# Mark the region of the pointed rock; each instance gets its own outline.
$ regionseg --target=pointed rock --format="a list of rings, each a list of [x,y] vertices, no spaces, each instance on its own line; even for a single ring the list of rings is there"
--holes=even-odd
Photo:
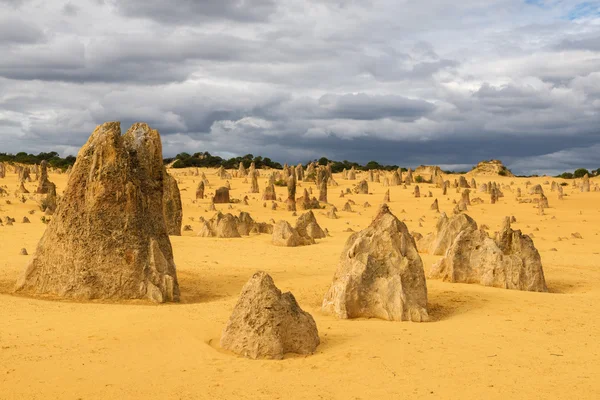
[[[408,320],[421,322],[428,320],[427,308],[427,291],[422,261],[417,251],[414,240],[406,226],[391,213],[385,203],[369,227],[349,237],[343,250],[341,258],[331,286],[325,296],[322,307],[324,312],[333,314],[340,318],[372,317],[395,321]]]
[[[179,300],[179,290],[172,250],[164,221],[162,203],[164,176],[162,149],[159,133],[142,123],[136,123],[122,137],[119,122],[110,122],[97,127],[79,153],[63,197],[37,248],[32,260],[17,284],[16,291],[31,294],[47,294],[65,298],[88,299],[149,299],[156,302],[175,301]]]
[[[320,342],[316,323],[310,314],[302,310],[291,293],[282,293],[275,285],[271,277],[266,272],[256,272],[244,286],[237,303],[222,334],[220,342],[221,347],[243,356],[254,359],[262,358],[273,359],[282,359],[285,353],[313,354]]]

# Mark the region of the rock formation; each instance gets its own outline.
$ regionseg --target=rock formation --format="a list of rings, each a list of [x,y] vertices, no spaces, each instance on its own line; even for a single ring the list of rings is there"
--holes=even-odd
[[[469,173],[471,174],[483,176],[497,176],[499,175],[509,177],[514,177],[511,171],[504,166],[500,160],[491,160],[489,161],[483,161],[477,164]]]
[[[46,194],[50,191],[51,183],[48,179],[47,164],[48,164],[46,160],[43,160],[40,167],[41,173],[38,180],[38,186],[36,190],[37,195],[38,194]]]
[[[119,122],[109,122],[97,127],[79,153],[62,200],[37,247],[35,254],[17,284],[16,291],[31,294],[47,294],[66,298],[87,299],[149,299],[156,302],[175,301],[179,300],[179,290],[172,250],[164,221],[163,200],[164,172],[161,141],[158,132],[141,123],[136,123],[122,137]]]
[[[298,164],[295,169],[297,181],[301,183],[304,179],[304,173],[302,164]]]
[[[586,173],[582,179],[581,185],[580,188],[581,192],[590,192],[590,182],[589,175]]]
[[[395,321],[408,320],[421,322],[428,320],[427,308],[427,290],[422,261],[417,251],[414,240],[406,226],[391,213],[385,203],[369,227],[350,236],[347,241],[341,255],[338,267],[335,273],[332,284],[325,296],[322,307],[324,312],[333,314],[340,318],[372,317]]]
[[[294,173],[292,173],[288,176],[287,181],[287,185],[288,197],[286,201],[286,207],[287,211],[296,211],[296,177]]]
[[[467,182],[466,178],[462,175],[460,175],[458,181],[458,187],[461,188],[470,188],[470,186]]]
[[[430,179],[433,183],[437,183],[439,177],[440,179],[442,175],[442,171],[439,166],[425,165],[421,165],[415,168],[414,174],[421,176],[425,178],[426,177]]]
[[[52,215],[56,210],[58,203],[58,197],[56,191],[56,187],[54,183],[48,181],[47,190],[47,195],[43,196],[39,203],[40,209],[46,213],[46,215]]]
[[[251,175],[250,173],[251,182],[250,193],[259,193],[259,190],[258,179],[256,171],[252,171]]]
[[[181,231],[183,215],[182,205],[179,188],[176,179],[174,178],[165,171],[165,175],[163,185],[163,206],[164,216],[168,235],[181,236]]]
[[[319,202],[328,203],[327,188],[327,186],[329,178],[325,173],[324,175],[322,175],[320,180],[318,184],[319,188],[319,199],[318,197]]]
[[[290,247],[294,247],[315,244],[315,240],[308,236],[301,236],[297,230],[290,225],[287,221],[282,220],[277,222],[273,228],[272,239],[272,243],[277,246]]]
[[[495,204],[497,202],[498,198],[498,193],[496,189],[494,188],[492,188],[490,192],[490,202],[491,204]]]
[[[295,228],[299,235],[303,237],[309,237],[313,239],[320,239],[326,237],[325,233],[319,225],[312,211],[310,210],[299,217],[296,223]]]
[[[397,186],[401,184],[401,178],[397,170],[394,170],[390,179],[389,180],[389,185],[392,186]]]
[[[502,288],[542,292],[547,292],[540,256],[530,237],[519,232],[512,230],[510,226],[510,217],[506,217],[502,229],[497,235],[495,240],[491,239],[484,230],[471,229],[463,230],[455,239],[452,245],[441,260],[432,266],[429,276],[451,282],[474,283]]]
[[[248,173],[245,167],[244,166],[243,162],[241,162],[239,163],[238,172],[238,176],[239,178],[243,178],[247,176]]]
[[[353,189],[354,193],[359,194],[368,194],[368,184],[366,180],[361,180]]]
[[[470,196],[470,191],[469,189],[465,189],[461,194],[461,202],[462,202],[466,205],[471,205]]]
[[[26,194],[31,193],[25,188],[23,180],[22,182],[21,180],[20,185],[16,192],[18,194]]]
[[[348,171],[347,179],[350,180],[355,180],[356,178],[356,172],[354,166]]]
[[[442,213],[436,225],[436,233],[428,235],[418,242],[419,251],[435,255],[442,255],[446,252],[460,232],[467,230],[473,230],[477,229],[477,224],[472,218],[465,214],[461,213],[450,218],[447,217],[445,213]]]
[[[549,208],[549,205],[547,197],[542,193],[540,193],[538,201],[538,207],[542,209],[547,208]]]
[[[285,353],[312,354],[320,343],[316,323],[310,314],[302,310],[293,296],[290,292],[282,293],[275,285],[271,277],[266,272],[256,272],[243,288],[241,294],[222,334],[220,342],[221,347],[243,356],[254,359],[262,358],[275,359],[282,359]]]
[[[274,201],[277,199],[274,185],[275,184],[271,183],[267,185],[264,191],[262,196],[262,200],[267,201]]]
[[[230,179],[232,178],[231,174],[229,174],[223,166],[220,166],[216,174],[222,179]]]
[[[216,190],[215,195],[213,198],[213,204],[231,203],[230,202],[229,189],[226,187],[221,187]]]
[[[327,218],[334,219],[338,219],[338,217],[336,213],[336,209],[335,208],[331,208],[327,213]]]
[[[30,172],[30,168],[26,166],[24,167],[19,166],[18,168],[18,172],[17,173],[19,182],[27,182],[31,181]],[[47,164],[46,160],[41,163],[46,163],[46,166]],[[47,171],[46,173],[46,181],[47,179]]]
[[[251,233],[264,233],[271,234],[273,229],[271,224],[261,223],[255,222],[249,214],[245,212],[240,212],[239,218],[229,213],[225,214],[218,212],[208,221],[200,217],[201,227],[197,236],[202,237],[231,238],[238,238],[242,236],[247,236]]]
[[[352,212],[352,209],[351,204],[349,201],[345,203],[342,209],[342,211],[348,212]]]
[[[205,185],[204,181],[200,181],[197,187],[196,192],[196,200],[200,199],[204,199],[204,195]]]
[[[541,185],[537,184],[537,185],[531,187],[528,192],[531,195],[539,194],[543,194],[544,193],[543,189]]]
[[[406,176],[404,180],[405,184],[408,185],[412,184],[413,182],[413,173],[411,168],[410,167],[407,171]]]

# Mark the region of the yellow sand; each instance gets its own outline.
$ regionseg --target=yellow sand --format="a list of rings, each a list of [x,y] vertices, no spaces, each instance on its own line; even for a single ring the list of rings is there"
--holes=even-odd
[[[353,195],[355,213],[339,212],[340,220],[330,220],[317,211],[318,222],[332,234],[315,245],[301,248],[282,248],[271,245],[269,234],[228,240],[200,238],[189,232],[172,239],[181,289],[181,304],[154,305],[138,302],[122,304],[51,301],[12,296],[12,286],[31,256],[18,255],[23,246],[32,254],[45,228],[40,213],[31,199],[22,205],[12,194],[17,187],[17,176],[11,172],[0,183],[9,189],[11,205],[0,199],[0,215],[16,218],[16,224],[0,228],[0,399],[298,399],[383,399],[402,398],[507,399],[512,398],[599,399],[600,391],[600,192],[582,193],[567,185],[563,202],[547,185],[543,185],[551,206],[542,217],[531,204],[518,204],[509,190],[496,206],[489,204],[489,196],[474,192],[471,197],[482,197],[487,204],[470,206],[468,213],[480,224],[488,224],[491,233],[498,229],[504,216],[514,215],[518,221],[512,226],[534,236],[534,241],[541,254],[550,293],[532,293],[428,280],[430,323],[392,322],[373,319],[341,320],[321,313],[320,304],[331,280],[349,228],[360,230],[369,224],[387,189],[377,183],[369,183],[370,195]],[[302,308],[315,316],[322,342],[315,354],[307,357],[288,355],[283,361],[247,360],[219,350],[218,340],[244,283],[257,269],[269,272],[280,289],[292,291]],[[412,198],[412,188],[391,187],[391,210],[413,230],[425,234],[432,231],[438,216],[428,208],[437,196],[441,210],[450,214],[458,194],[452,188],[446,197],[431,185],[423,184],[420,193],[433,192],[434,198]],[[180,183],[184,205],[184,223],[198,229],[198,216],[210,217],[207,200],[192,204],[198,177],[188,176],[189,170],[173,170]],[[248,211],[256,221],[294,220],[289,211],[265,209],[259,195],[250,195],[250,206],[234,205],[234,212]],[[341,209],[347,198],[339,198],[339,191],[354,184],[335,175],[340,186],[330,188],[329,201]],[[479,177],[477,182],[492,180],[521,187],[526,198],[525,178]],[[242,198],[250,185],[232,178],[232,197]],[[50,174],[60,193],[66,187],[67,175]],[[205,170],[213,191],[223,183],[211,170]],[[439,257],[423,255],[425,270]],[[532,183],[543,183],[554,178],[534,178]],[[285,197],[286,188],[276,187],[278,195]],[[21,218],[28,215],[32,224],[21,224]],[[572,232],[579,232],[584,239],[571,239]],[[227,206],[217,205],[218,210],[227,211]],[[424,216],[423,227],[419,227],[419,217]],[[366,200],[374,207],[362,208]],[[260,177],[261,192],[266,178]],[[33,192],[36,183],[26,185]]]

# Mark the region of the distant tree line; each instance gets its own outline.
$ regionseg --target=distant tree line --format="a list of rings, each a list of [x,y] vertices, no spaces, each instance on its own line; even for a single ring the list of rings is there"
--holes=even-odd
[[[573,173],[569,172],[565,172],[557,176],[557,178],[570,179],[576,179],[581,178],[587,174],[589,175],[587,176],[596,176],[600,175],[600,168],[593,170],[590,171],[584,168],[578,168],[580,169],[576,169]]]
[[[178,154],[174,157],[164,159],[165,165],[173,162],[173,168],[199,167],[216,168],[222,166],[227,169],[237,169],[242,162],[246,169],[254,161],[256,168],[263,168],[282,169],[282,164],[267,157],[255,156],[251,154],[228,159],[212,155],[208,152],[199,152],[192,155],[184,152]],[[76,162],[76,157],[71,155],[61,158],[57,152],[42,152],[36,155],[23,152],[14,154],[0,152],[0,162],[27,164],[32,165],[39,164],[45,159],[52,168],[59,168],[65,170]],[[361,171],[376,170],[392,171],[399,168],[403,171],[407,171],[406,168],[395,165],[382,165],[375,161],[370,161],[364,165],[346,160],[338,161],[322,158],[309,161],[302,165],[306,166],[313,161],[320,165],[326,165],[331,163],[332,172],[337,173],[353,168]],[[590,176],[600,176],[600,168],[593,170],[588,170],[580,167],[573,172],[565,172],[555,177],[566,179],[575,179],[582,178],[586,173]],[[446,174],[465,174],[465,171],[442,171]],[[503,175],[502,171],[498,174]]]
[[[333,173],[342,172],[344,169],[349,170],[354,167],[355,170],[361,170],[365,171],[370,170],[384,170],[391,171],[396,170],[400,167],[402,171],[407,171],[407,168],[402,168],[397,165],[382,165],[375,161],[370,161],[364,165],[355,162],[351,162],[346,160],[340,161],[330,160],[325,157],[319,158],[321,159],[310,161],[315,162],[320,165],[326,165],[331,163],[331,168]],[[305,166],[309,164],[306,162]]]
[[[283,167],[280,163],[272,161],[270,158],[258,156],[256,157],[251,154],[248,154],[242,157],[237,157],[228,159],[224,159],[218,156],[214,156],[207,152],[196,153],[192,155],[186,152],[177,154],[174,158],[167,158],[164,160],[165,164],[169,164],[174,161],[172,167],[175,168],[198,167],[215,168],[222,166],[227,169],[233,169],[238,168],[240,163],[243,163],[244,167],[248,168],[254,161],[256,168],[267,167],[277,169],[282,169]]]
[[[50,167],[63,169],[64,171],[75,163],[76,157],[71,155],[64,158],[60,157],[57,152],[51,152],[47,153],[43,152],[37,155],[20,152],[14,155],[9,153],[0,153],[0,162],[27,164],[31,165],[40,164],[43,160],[47,161]]]
[[[244,167],[248,168],[253,161],[255,164],[256,168],[264,168],[283,169],[282,164],[274,161],[267,157],[256,156],[249,154],[242,157],[238,157],[227,159],[218,156],[214,156],[207,152],[194,153],[193,156],[186,152],[177,154],[174,158],[167,158],[164,160],[165,164],[173,163],[171,167],[176,168],[198,167],[217,168],[221,166],[227,169],[233,169],[238,168],[240,163],[243,163]],[[357,170],[394,170],[400,167],[396,165],[382,165],[375,161],[371,161],[364,165],[358,163],[345,160],[340,162],[332,160],[322,157],[322,158],[309,161],[302,165],[305,167],[311,162],[315,162],[320,165],[332,164],[332,172],[337,173],[345,169],[349,170],[353,167]],[[402,171],[407,171],[403,167]]]

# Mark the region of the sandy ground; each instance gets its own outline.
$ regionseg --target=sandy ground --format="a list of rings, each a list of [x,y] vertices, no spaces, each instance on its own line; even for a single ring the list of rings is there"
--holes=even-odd
[[[11,172],[0,182],[12,195],[0,199],[0,215],[16,218],[14,226],[0,226],[0,399],[106,399],[113,398],[156,399],[389,399],[393,398],[496,399],[517,398],[600,399],[600,192],[582,193],[567,185],[565,200],[559,201],[548,185],[543,185],[551,206],[542,217],[531,204],[518,204],[510,191],[494,206],[487,195],[472,193],[487,203],[470,207],[468,213],[480,224],[487,224],[492,232],[498,229],[504,216],[514,215],[518,221],[512,226],[532,235],[540,252],[550,293],[532,293],[428,280],[430,323],[392,322],[373,319],[341,320],[321,313],[320,304],[331,280],[350,227],[358,231],[369,224],[386,189],[379,183],[369,184],[370,195],[350,195],[356,204],[354,213],[338,211],[339,220],[328,220],[322,212],[315,213],[322,227],[329,229],[331,236],[310,247],[283,248],[270,245],[270,234],[233,239],[200,238],[187,231],[180,237],[171,237],[181,288],[181,303],[161,305],[141,303],[81,303],[33,299],[11,295],[14,283],[31,256],[18,255],[23,246],[32,254],[46,226],[40,221],[41,213],[27,214],[38,208],[32,199],[22,204],[12,194],[17,187],[17,176]],[[315,316],[322,342],[314,356],[305,357],[289,355],[282,361],[246,360],[218,349],[219,337],[244,283],[257,269],[269,272],[280,289],[292,291],[302,308]],[[413,199],[411,188],[391,187],[391,209],[411,230],[425,234],[432,231],[438,216],[428,209],[434,198]],[[188,176],[186,170],[176,170],[184,205],[184,222],[197,230],[199,216],[210,217],[207,200],[192,204],[198,177]],[[248,211],[256,221],[295,220],[288,211],[265,209],[259,195],[249,194],[250,206],[234,205],[234,212]],[[440,209],[450,214],[458,194],[452,189],[447,197],[430,184],[421,185],[421,194],[431,191],[440,203]],[[330,188],[329,201],[341,209],[347,198],[339,198],[339,191],[355,184],[336,175],[340,187]],[[241,198],[250,188],[241,179],[231,179],[233,198]],[[522,188],[525,195],[525,179],[494,177],[496,181]],[[67,175],[49,174],[61,193],[67,183]],[[210,169],[206,171],[212,191],[223,183]],[[439,257],[422,255],[426,270]],[[542,183],[553,178],[533,178],[531,182]],[[571,239],[572,232],[579,232],[584,239]],[[278,195],[285,196],[286,188],[277,187]],[[32,224],[20,223],[28,215]],[[366,200],[374,207],[362,208]],[[261,192],[266,178],[260,178]],[[26,185],[33,192],[36,183]]]

